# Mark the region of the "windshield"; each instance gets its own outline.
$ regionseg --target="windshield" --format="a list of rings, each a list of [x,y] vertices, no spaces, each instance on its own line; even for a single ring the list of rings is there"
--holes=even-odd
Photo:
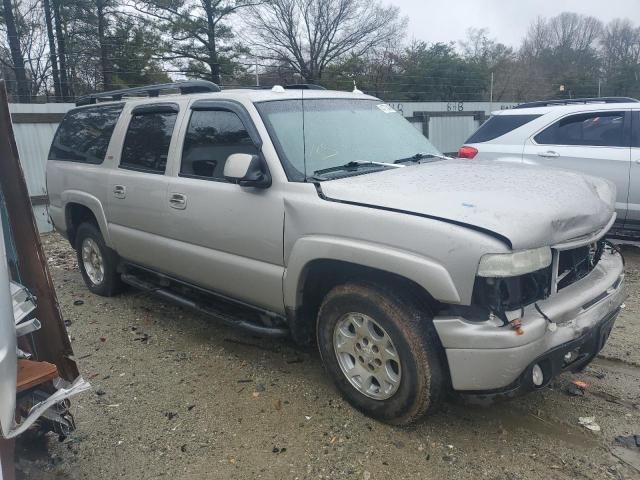
[[[290,180],[295,181],[304,181],[314,176],[315,172],[332,170],[336,167],[369,163],[390,163],[417,156],[441,155],[431,143],[399,113],[388,105],[376,100],[362,99],[320,99],[316,98],[262,102],[255,105],[267,127]],[[351,168],[341,172],[341,176],[374,172],[386,167],[382,165],[369,165],[369,168]]]

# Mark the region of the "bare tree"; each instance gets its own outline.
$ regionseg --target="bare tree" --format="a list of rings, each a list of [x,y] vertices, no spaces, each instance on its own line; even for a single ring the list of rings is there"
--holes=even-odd
[[[26,72],[30,89],[30,95],[35,96],[41,93],[47,93],[47,89],[51,76],[51,62],[48,53],[48,44],[45,24],[42,6],[40,0],[25,0],[19,4],[20,8],[18,9],[19,19],[19,34],[21,42],[21,50],[24,56]]]
[[[60,86],[62,101],[66,101],[70,96],[67,67],[66,36],[63,30],[63,23],[60,0],[51,0],[53,9],[53,17],[55,25],[55,37],[58,48],[59,71],[60,77]]]
[[[632,65],[640,63],[640,27],[634,27],[630,20],[626,19],[615,19],[608,24],[603,33],[601,41],[602,51],[602,55],[605,61],[605,69],[609,70],[613,68],[617,65]]]
[[[616,19],[609,23],[602,34],[601,43],[601,52],[603,76],[605,81],[605,90],[607,94],[620,95],[639,95],[640,89],[638,78],[640,74],[640,27],[636,27],[627,19]]]
[[[3,8],[2,15],[6,29],[7,42],[9,46],[10,54],[12,63],[11,67],[14,71],[17,85],[18,100],[21,102],[30,102],[30,97],[29,86],[26,74],[24,60],[20,42],[21,41],[16,24],[16,16],[14,11],[14,7],[11,0],[3,0]]]
[[[103,90],[106,91],[112,89],[112,83],[113,83],[111,62],[109,58],[109,48],[106,41],[108,25],[107,14],[108,14],[109,0],[95,0],[95,10],[97,25],[98,40],[100,49],[100,62],[103,84]]]
[[[50,0],[43,0],[43,5],[47,34],[49,45],[49,54],[51,63],[55,96],[57,101],[61,101],[61,95],[62,97],[60,82],[56,49],[55,36],[53,27],[52,14]]]
[[[327,66],[349,54],[357,56],[363,55],[376,47],[392,42],[398,42],[402,39],[406,20],[400,18],[398,7],[384,7],[375,0],[272,0],[259,7],[253,8],[251,16],[247,21],[252,31],[254,44],[261,55],[265,58],[288,65],[307,82],[312,83],[318,81]]]
[[[589,16],[580,15],[576,13],[565,12],[549,20],[547,32],[550,36],[551,46],[563,50],[569,50],[583,52],[593,48],[603,29],[602,23],[596,18]]]

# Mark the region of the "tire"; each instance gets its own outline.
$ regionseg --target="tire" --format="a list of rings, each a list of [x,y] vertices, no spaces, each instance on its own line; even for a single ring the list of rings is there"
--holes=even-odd
[[[350,404],[365,414],[380,421],[396,425],[407,425],[438,409],[447,390],[448,383],[443,350],[434,328],[431,314],[408,296],[390,291],[381,286],[356,283],[350,283],[335,287],[326,296],[319,310],[317,326],[317,341],[323,364],[343,396]],[[350,371],[354,384],[345,371]],[[364,374],[354,376],[354,372]],[[392,341],[388,347],[387,339]],[[384,352],[380,348],[386,345]]]
[[[91,292],[101,296],[109,297],[118,293],[121,289],[122,285],[119,274],[116,270],[117,262],[117,256],[115,252],[105,245],[102,235],[99,230],[94,224],[88,223],[82,223],[77,230],[75,241],[78,265],[84,281],[87,287]],[[86,251],[88,258],[83,257],[83,249],[88,249]],[[98,255],[92,256],[93,251]]]

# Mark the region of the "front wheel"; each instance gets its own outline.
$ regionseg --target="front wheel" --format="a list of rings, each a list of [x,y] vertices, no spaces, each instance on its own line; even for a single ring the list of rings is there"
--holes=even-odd
[[[446,386],[441,347],[429,314],[411,300],[379,286],[352,283],[335,287],[325,298],[318,314],[317,333],[318,345],[324,366],[347,401],[367,415],[385,422],[395,424],[410,424],[438,407],[444,394]]]

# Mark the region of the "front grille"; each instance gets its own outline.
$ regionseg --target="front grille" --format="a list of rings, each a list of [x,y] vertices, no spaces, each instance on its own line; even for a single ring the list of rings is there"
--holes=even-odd
[[[601,241],[593,244],[583,246],[569,250],[554,252],[558,255],[557,266],[556,284],[558,291],[574,283],[588,275],[595,267],[599,261],[605,244]]]

